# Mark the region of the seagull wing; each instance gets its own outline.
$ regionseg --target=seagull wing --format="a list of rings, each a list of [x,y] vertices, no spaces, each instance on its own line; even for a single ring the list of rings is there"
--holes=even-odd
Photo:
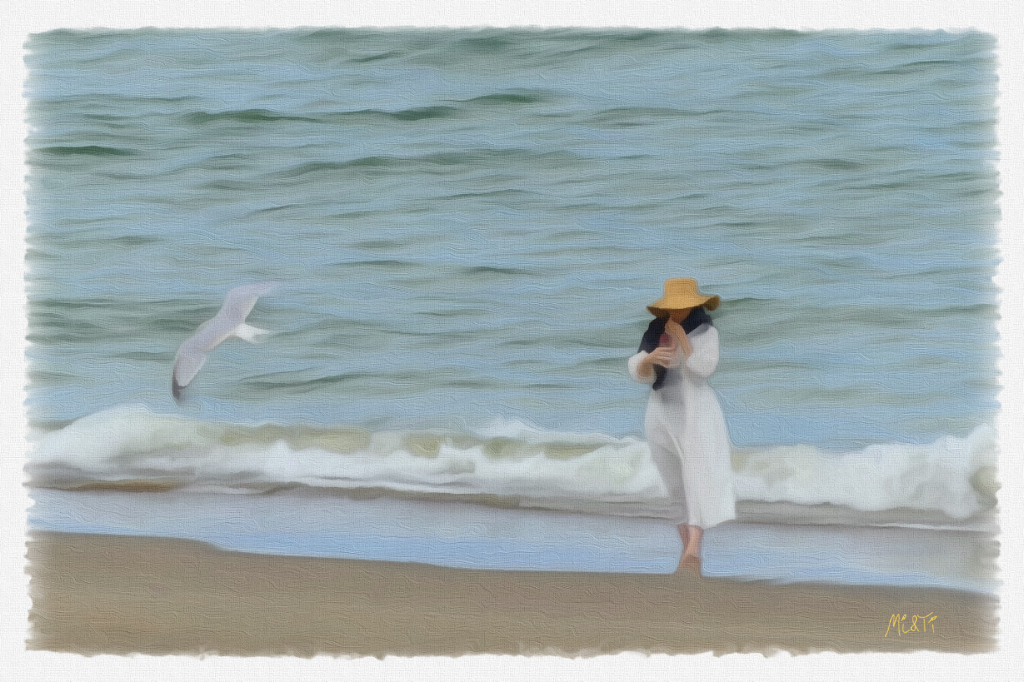
[[[172,374],[172,394],[176,399],[180,397],[181,390],[192,381],[206,361],[209,349],[205,347],[201,334],[197,334],[185,341],[179,349],[176,358]]]
[[[232,328],[241,325],[252,310],[260,297],[274,288],[277,284],[273,282],[264,282],[254,284],[244,285],[231,289],[227,294],[223,304],[215,319],[222,319],[225,324],[231,323]]]

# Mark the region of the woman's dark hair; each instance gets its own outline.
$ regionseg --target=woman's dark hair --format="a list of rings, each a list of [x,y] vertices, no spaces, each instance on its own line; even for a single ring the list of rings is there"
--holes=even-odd
[[[667,315],[651,321],[647,330],[644,334],[638,351],[653,352],[659,345],[661,335],[665,333],[665,326],[671,316]],[[704,324],[713,324],[711,317],[702,306],[694,307],[681,324],[685,333],[689,333]],[[655,391],[662,387],[667,369],[656,364],[653,368],[656,377],[652,387]]]

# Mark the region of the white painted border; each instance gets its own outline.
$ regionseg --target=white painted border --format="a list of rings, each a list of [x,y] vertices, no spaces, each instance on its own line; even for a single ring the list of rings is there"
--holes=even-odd
[[[1024,374],[1021,351],[1024,237],[1022,75],[1024,64],[1024,4],[1011,0],[968,0],[920,2],[892,0],[834,0],[786,2],[746,2],[731,0],[547,0],[271,0],[8,0],[0,9],[2,25],[0,98],[0,227],[0,341],[3,347],[0,369],[0,529],[0,678],[14,680],[243,680],[397,679],[570,679],[608,681],[644,679],[747,679],[1013,680],[1020,674],[1023,633],[1021,614],[1021,497],[1024,469],[1019,460],[1024,424],[1021,411]],[[77,656],[23,650],[29,604],[23,557],[24,511],[29,502],[21,483],[26,428],[22,410],[24,376],[25,298],[23,289],[24,169],[23,46],[27,35],[56,28],[225,27],[319,26],[634,26],[672,28],[744,27],[808,29],[977,29],[996,35],[999,41],[1002,242],[1003,260],[996,282],[1002,287],[1002,392],[1001,443],[1002,644],[998,653],[968,656],[943,654],[763,655],[647,657],[634,654],[575,660],[547,657],[472,656],[459,658],[365,659],[293,659]]]

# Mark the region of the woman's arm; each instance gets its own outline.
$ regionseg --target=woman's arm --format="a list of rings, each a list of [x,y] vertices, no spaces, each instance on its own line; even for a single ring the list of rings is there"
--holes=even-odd
[[[644,351],[640,351],[630,358],[628,362],[628,367],[631,378],[640,383],[653,384],[655,380],[655,374],[648,359],[649,354]]]
[[[654,383],[656,375],[653,368],[657,365],[667,368],[678,366],[679,362],[675,348],[665,347],[659,347],[649,353],[641,351],[630,358],[628,364],[631,377],[636,381],[643,383]]]
[[[693,351],[691,344],[681,324],[670,319],[666,322],[665,329],[666,333],[673,337],[682,351],[684,358],[688,358]]]
[[[687,369],[702,377],[707,378],[715,371],[719,360],[719,335],[716,327],[708,325],[706,329],[695,335],[690,339],[692,346],[692,352],[686,360]]]

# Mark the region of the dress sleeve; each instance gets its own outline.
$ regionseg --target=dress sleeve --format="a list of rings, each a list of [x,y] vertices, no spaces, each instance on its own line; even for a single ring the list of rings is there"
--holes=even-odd
[[[719,360],[719,337],[717,329],[713,326],[709,326],[700,333],[693,335],[690,340],[693,351],[686,361],[686,366],[688,370],[702,377],[707,378],[715,371]]]
[[[645,351],[640,351],[631,357],[628,362],[629,374],[634,381],[647,384],[653,384],[656,376],[653,370],[648,377],[644,377],[639,374],[638,370],[640,362],[649,354]]]

